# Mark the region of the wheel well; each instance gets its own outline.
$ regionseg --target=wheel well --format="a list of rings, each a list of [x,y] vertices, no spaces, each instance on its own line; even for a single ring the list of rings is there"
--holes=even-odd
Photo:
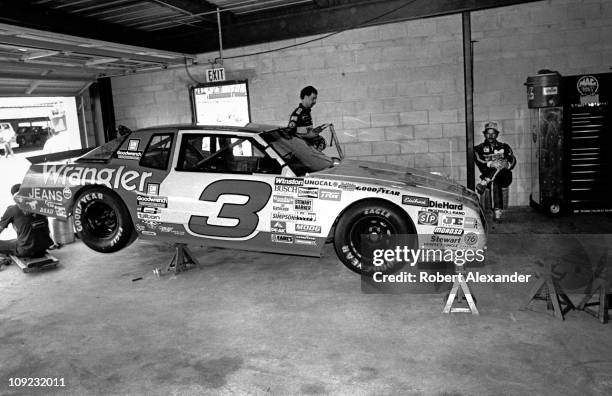
[[[332,226],[332,231],[337,224],[339,220],[344,214],[348,210],[353,207],[357,205],[365,203],[372,204],[380,204],[388,206],[393,208],[397,210],[408,225],[413,233],[416,233],[416,228],[413,221],[407,213],[398,205],[393,202],[384,199],[378,198],[365,198],[354,202],[350,205],[345,208],[339,213],[334,222]]]

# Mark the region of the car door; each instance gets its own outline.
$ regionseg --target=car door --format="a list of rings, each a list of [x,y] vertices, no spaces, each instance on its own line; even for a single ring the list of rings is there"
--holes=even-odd
[[[170,173],[160,185],[160,195],[168,196],[168,208],[162,212],[161,223],[179,224],[183,227],[188,236],[199,239],[203,244],[244,248],[258,250],[275,250],[269,248],[270,238],[268,234],[270,227],[270,215],[275,178],[281,175],[283,169],[279,161],[269,155],[252,134],[244,133],[193,131],[179,133],[178,146],[178,155],[175,155]]]

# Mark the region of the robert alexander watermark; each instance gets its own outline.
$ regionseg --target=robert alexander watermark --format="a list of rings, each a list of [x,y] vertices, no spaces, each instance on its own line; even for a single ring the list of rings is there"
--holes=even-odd
[[[482,274],[478,272],[462,272],[464,265],[475,263],[483,263],[485,259],[485,249],[413,249],[406,246],[397,246],[393,249],[376,249],[372,251],[372,265],[371,278],[374,283],[442,283],[463,280],[476,283],[528,283],[531,279],[532,275],[515,272],[511,274]],[[433,266],[425,270],[418,270],[421,263],[451,263],[461,271],[451,274],[446,271],[435,271]],[[409,266],[410,271],[403,271],[395,273],[388,273],[389,263],[393,263],[394,268]]]

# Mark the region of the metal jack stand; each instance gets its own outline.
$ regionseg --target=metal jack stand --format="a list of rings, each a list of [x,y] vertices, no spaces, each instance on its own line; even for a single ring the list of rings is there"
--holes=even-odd
[[[544,273],[538,274],[525,302],[521,307],[520,310],[526,310],[533,299],[543,300],[547,300],[547,310],[553,309],[553,315],[560,320],[564,320],[564,315],[575,307],[567,295],[558,283],[556,278],[554,278],[551,268],[551,264],[547,262]]]
[[[446,301],[446,304],[442,312],[446,314],[453,313],[470,313],[474,315],[479,315],[478,309],[476,307],[475,299],[472,295],[464,276],[465,270],[456,268],[455,272],[457,276],[454,282],[451,290]],[[463,305],[464,297],[468,307],[452,307],[456,302]]]
[[[577,307],[578,310],[582,310],[599,319],[600,323],[604,324],[608,322],[609,318],[608,309],[609,311],[608,300],[608,293],[610,286],[607,277],[607,268],[604,268],[597,276],[592,283],[589,290]],[[590,302],[591,298],[599,291],[599,300],[597,301]],[[597,305],[598,305],[598,309],[594,310],[587,307]]]
[[[186,244],[180,243],[174,244],[175,252],[171,260],[168,264],[165,269],[162,270],[159,268],[154,269],[153,271],[157,276],[164,275],[172,271],[176,274],[188,270],[187,265],[201,265],[194,257],[190,250],[188,249]]]

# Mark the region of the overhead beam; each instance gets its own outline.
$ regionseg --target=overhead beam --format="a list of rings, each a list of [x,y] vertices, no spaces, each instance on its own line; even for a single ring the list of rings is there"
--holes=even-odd
[[[386,0],[367,1],[363,0],[328,0],[315,3],[297,5],[289,8],[282,8],[250,14],[237,15],[223,23],[222,30],[224,47],[229,48],[327,33],[359,27],[461,13],[531,2],[535,0]],[[183,32],[171,35],[152,44],[153,46],[166,47],[172,43],[182,43],[181,51],[191,53],[207,52],[217,50],[217,42],[211,38],[202,41],[202,32],[193,33]],[[383,16],[374,20],[374,16]]]
[[[44,71],[39,75],[30,75],[18,73],[0,72],[0,79],[4,79],[21,80],[28,81],[32,80],[43,81],[68,82],[80,82],[95,81],[97,77],[84,77],[62,76],[55,76],[49,75],[50,70],[46,70],[48,71]]]
[[[163,64],[170,63],[176,57],[164,56],[141,55],[137,53],[108,50],[91,46],[82,46],[28,38],[6,35],[0,35],[0,43],[6,44],[19,47],[35,48],[45,50],[76,53],[85,55],[96,56],[107,58],[124,58],[128,57],[134,60],[152,63],[159,63]]]
[[[216,23],[215,19],[208,18],[201,14],[205,14],[216,11],[218,7],[206,1],[182,0],[148,0],[150,1],[163,6],[167,7],[184,14],[193,16],[210,23]]]
[[[98,20],[94,18],[80,16],[69,13],[61,9],[46,8],[44,3],[36,4],[21,0],[0,0],[0,22],[12,25],[51,32],[135,46],[150,46],[146,43],[159,43],[161,35],[148,32],[114,23]],[[165,47],[159,46],[153,47],[159,50],[181,52],[180,47],[176,42],[169,41]]]

